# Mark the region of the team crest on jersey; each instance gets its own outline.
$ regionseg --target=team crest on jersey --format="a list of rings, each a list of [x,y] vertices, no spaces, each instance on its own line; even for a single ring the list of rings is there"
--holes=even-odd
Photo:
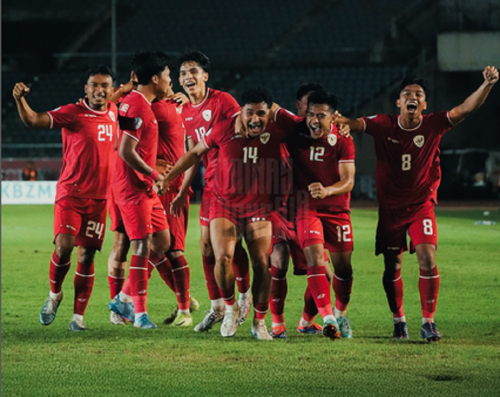
[[[109,114],[110,119],[114,122],[116,121],[116,118],[114,112],[110,111]]]
[[[420,135],[418,135],[414,137],[413,140],[415,144],[418,148],[422,148],[424,144],[424,140],[425,142],[424,136]]]
[[[335,145],[337,142],[337,136],[334,134],[329,134],[327,140],[328,138],[328,142],[331,146],[335,146]]]
[[[211,110],[208,109],[204,111],[203,110],[202,115],[203,119],[208,122],[209,121],[210,121],[212,114]]]
[[[265,144],[269,141],[270,137],[270,133],[266,132],[260,135],[260,141],[264,144]]]

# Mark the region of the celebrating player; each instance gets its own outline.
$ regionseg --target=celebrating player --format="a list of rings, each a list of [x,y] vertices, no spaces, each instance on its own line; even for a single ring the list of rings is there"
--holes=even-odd
[[[376,237],[376,255],[383,254],[385,268],[383,276],[383,285],[394,320],[394,330],[393,337],[399,339],[408,339],[408,333],[406,319],[403,309],[403,283],[401,275],[403,252],[408,250],[406,233],[411,237],[410,252],[416,252],[420,271],[419,286],[422,315],[421,337],[429,341],[439,341],[441,337],[434,320],[440,280],[435,258],[437,243],[437,231],[434,206],[437,202],[437,191],[441,176],[439,164],[439,144],[444,133],[462,121],[470,114],[482,105],[499,77],[496,67],[488,66],[483,70],[484,82],[464,102],[450,110],[425,115],[421,114],[427,107],[426,99],[429,93],[426,81],[415,77],[407,78],[402,81],[396,105],[400,110],[399,115],[389,115],[383,114],[351,120],[340,116],[336,121],[348,124],[352,132],[365,132],[373,136],[377,158],[375,176],[379,205],[379,218]]]
[[[354,145],[351,139],[340,136],[333,122],[337,106],[337,100],[335,96],[324,91],[316,91],[309,94],[306,118],[300,118],[282,109],[275,114],[276,122],[284,128],[294,132],[288,145],[293,163],[296,187],[295,199],[297,208],[296,221],[297,235],[307,262],[308,288],[323,319],[323,334],[333,340],[340,337],[350,338],[352,333],[349,321],[346,316],[346,310],[350,299],[352,284],[352,275],[351,256],[353,248],[352,228],[349,214],[350,192],[354,185],[355,166],[354,161]],[[333,286],[335,293],[335,309],[331,310],[330,285],[326,274],[324,253],[325,247],[329,250],[334,268]],[[314,317],[306,319],[312,323]]]
[[[189,97],[191,102],[183,107],[182,113],[183,123],[186,130],[189,150],[191,149],[220,122],[230,118],[240,111],[240,107],[234,98],[227,93],[207,87],[206,83],[209,77],[210,61],[206,55],[198,51],[188,51],[180,56],[178,60],[180,67],[179,82]],[[214,199],[213,190],[214,171],[217,163],[217,150],[212,150],[203,155],[203,162],[206,168],[204,176],[205,182],[200,210],[200,217],[201,235],[200,242],[204,272],[211,305],[211,309],[204,319],[195,327],[195,331],[208,331],[216,323],[222,320],[224,311],[224,304],[214,276],[215,259],[210,237],[209,214],[211,204]],[[239,293],[238,303],[240,308],[239,322],[243,322],[248,314],[251,303],[249,285],[248,256],[239,242],[235,251],[235,263],[234,267]],[[171,211],[176,212],[184,205],[187,199],[189,187],[196,173],[198,163],[187,171],[177,196],[172,202]]]
[[[107,66],[95,65],[88,70],[85,88],[86,98],[79,103],[66,105],[51,111],[38,113],[32,110],[24,97],[31,91],[24,83],[16,83],[13,93],[21,120],[30,128],[62,128],[63,150],[63,165],[58,183],[54,211],[54,241],[55,247],[50,264],[50,293],[40,313],[40,321],[42,325],[50,325],[54,320],[63,297],[62,284],[70,267],[71,255],[74,247],[78,246],[78,262],[74,280],[74,310],[69,329],[76,332],[87,330],[83,317],[93,288],[94,280],[94,259],[96,250],[100,250],[104,239],[107,202],[113,150],[117,128],[117,109],[115,104],[109,101],[113,93],[113,85],[114,75]]]
[[[275,176],[280,173],[281,143],[285,138],[285,132],[275,124],[269,122],[272,99],[269,91],[258,87],[242,93],[242,106],[241,120],[247,131],[246,135],[241,135],[235,132],[236,117],[215,126],[211,133],[203,136],[198,144],[179,160],[165,180],[166,185],[181,172],[193,164],[202,156],[212,150],[218,150],[218,160],[215,172],[213,189],[215,197],[210,206],[210,231],[216,260],[215,277],[226,306],[221,332],[223,337],[231,337],[237,332],[239,307],[235,300],[234,291],[235,274],[232,265],[235,247],[242,233],[244,235],[252,262],[253,273],[252,292],[254,304],[254,317],[251,329],[252,335],[261,340],[273,340],[268,333],[264,320],[268,309],[271,279],[268,267],[272,230],[270,219],[273,199],[277,189]]]
[[[128,278],[122,291],[107,306],[118,314],[134,322],[135,327],[145,329],[157,327],[149,318],[146,306],[148,278],[148,259],[151,250],[157,258],[162,258],[170,244],[170,235],[163,207],[152,185],[161,183],[164,177],[155,170],[158,141],[158,124],[150,105],[155,98],[165,96],[171,84],[170,71],[170,60],[166,54],[158,52],[143,52],[135,55],[131,62],[131,66],[137,77],[137,89],[132,91],[123,101],[120,107],[120,115],[137,121],[136,128],[122,131],[118,141],[119,157],[116,162],[112,180],[114,197],[132,247],[132,253]],[[124,295],[132,296],[133,310],[131,303],[122,299]]]

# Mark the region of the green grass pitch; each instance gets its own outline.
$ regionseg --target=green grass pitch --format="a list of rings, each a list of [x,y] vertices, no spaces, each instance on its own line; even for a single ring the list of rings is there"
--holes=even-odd
[[[352,215],[355,243],[353,258],[354,282],[352,298],[348,313],[353,325],[353,339],[332,342],[323,337],[298,334],[295,330],[301,311],[306,279],[289,274],[289,290],[285,312],[289,339],[260,342],[251,337],[249,321],[242,325],[232,339],[222,339],[218,325],[208,333],[199,334],[190,329],[178,329],[162,325],[162,320],[175,308],[175,297],[156,274],[151,278],[148,305],[150,316],[160,327],[155,330],[141,330],[110,325],[108,309],[107,261],[112,239],[108,231],[102,253],[96,256],[96,277],[94,289],[85,318],[89,332],[73,333],[67,330],[72,312],[74,261],[63,287],[65,297],[54,323],[48,327],[41,326],[37,317],[49,290],[48,266],[52,250],[52,206],[2,206],[2,278],[1,282],[2,396],[336,396],[500,396],[500,210],[493,210],[485,217],[483,209],[456,210],[438,209],[439,245],[437,260],[441,276],[441,286],[436,321],[444,339],[439,343],[429,344],[421,340],[419,334],[421,316],[418,291],[418,266],[415,257],[405,253],[403,272],[405,287],[405,307],[411,341],[397,342],[392,340],[392,321],[381,283],[382,259],[374,256],[374,238],[377,213],[369,209],[354,209]],[[192,206],[186,255],[191,267],[191,294],[201,302],[202,309],[194,314],[195,323],[200,321],[209,305],[203,277],[198,245],[199,231],[197,220],[198,206]],[[475,225],[481,219],[496,221],[496,225]]]

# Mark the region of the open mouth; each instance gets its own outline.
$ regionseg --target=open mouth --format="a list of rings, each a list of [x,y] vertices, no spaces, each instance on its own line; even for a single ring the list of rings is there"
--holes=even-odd
[[[321,130],[320,126],[309,125],[309,127],[312,133],[315,134],[319,133]]]
[[[254,132],[255,133],[260,131],[262,124],[260,123],[255,123],[252,122],[248,123],[248,128],[250,132]]]
[[[410,111],[416,111],[417,109],[417,105],[414,103],[408,103],[407,106],[407,110]]]
[[[195,82],[189,82],[185,84],[186,88],[189,89],[195,87],[196,83],[195,85]]]

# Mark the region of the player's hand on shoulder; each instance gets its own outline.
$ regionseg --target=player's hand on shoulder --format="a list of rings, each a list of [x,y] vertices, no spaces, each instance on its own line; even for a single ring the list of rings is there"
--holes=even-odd
[[[327,196],[327,192],[323,185],[319,182],[315,182],[307,186],[312,197],[316,199],[322,199],[326,197]]]
[[[189,99],[184,93],[180,92],[176,93],[174,93],[174,94],[167,97],[166,99],[170,101],[174,102],[179,106],[183,106],[189,103]]]
[[[499,73],[496,67],[492,66],[488,66],[483,70],[483,75],[485,79],[490,85],[494,85],[499,79]]]
[[[350,137],[352,138],[350,133],[350,129],[349,125],[345,124],[335,123],[336,120],[342,116],[338,111],[335,111],[334,116],[334,120],[332,121],[336,124],[338,131],[338,133],[342,136],[347,138]]]
[[[246,127],[242,119],[241,113],[237,113],[239,114],[234,117],[236,117],[235,122],[235,132],[237,135],[246,136],[247,136],[247,132]]]
[[[15,99],[19,99],[26,96],[30,91],[30,89],[27,85],[22,82],[19,82],[15,84],[13,91],[13,96]]]

